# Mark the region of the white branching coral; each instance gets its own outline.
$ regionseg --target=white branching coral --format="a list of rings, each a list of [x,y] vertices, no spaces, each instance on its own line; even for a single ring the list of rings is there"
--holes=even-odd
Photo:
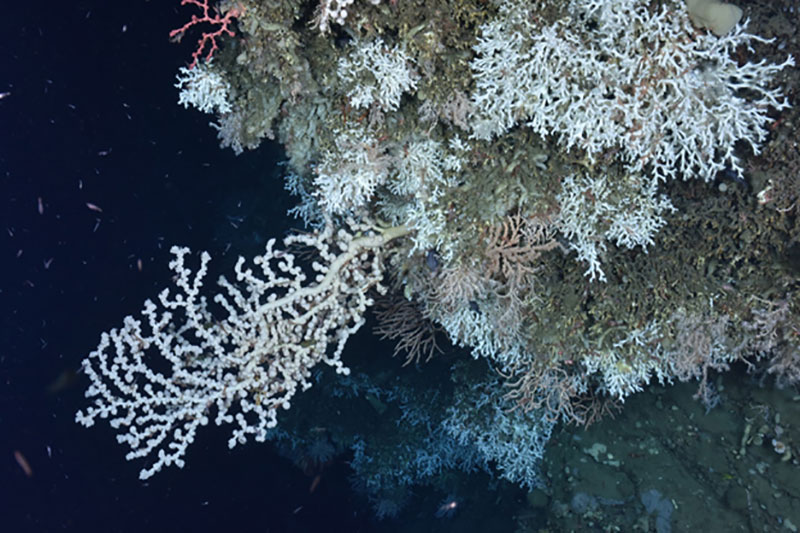
[[[446,211],[442,205],[443,195],[451,188],[457,185],[457,174],[463,163],[462,157],[465,147],[458,137],[452,137],[449,150],[439,142],[431,139],[409,141],[403,148],[403,154],[396,163],[397,171],[389,183],[389,190],[403,200],[403,206],[401,219],[406,226],[413,230],[412,238],[414,245],[411,252],[422,250],[437,249],[446,262],[452,259],[452,242],[446,238]]]
[[[556,422],[543,417],[544,410],[527,410],[515,409],[513,403],[495,393],[504,386],[498,376],[492,376],[488,382],[478,382],[468,391],[458,393],[458,400],[449,408],[441,427],[448,436],[461,446],[474,447],[485,463],[493,463],[503,478],[531,489],[541,484],[540,465],[546,446]]]
[[[224,114],[230,113],[232,109],[229,99],[230,85],[217,70],[213,69],[209,63],[200,62],[193,68],[180,67],[177,82],[174,86],[180,90],[178,103],[186,108],[192,106],[205,113],[211,114],[215,113]]]
[[[733,54],[737,48],[764,41],[739,25],[722,37],[693,29],[683,1],[667,1],[654,10],[639,0],[574,0],[568,5],[567,16],[550,25],[540,25],[530,3],[506,0],[501,6],[500,17],[485,24],[475,50],[478,56],[471,62],[476,89],[472,97],[477,113],[473,133],[476,138],[489,139],[522,122],[543,136],[554,135],[566,149],[583,149],[590,159],[605,151],[616,148],[631,172],[650,171],[655,178],[675,177],[711,179],[727,166],[740,175],[743,170],[733,148],[737,140],[746,141],[756,153],[766,136],[769,106],[779,110],[789,106],[780,91],[769,86],[776,72],[794,63],[791,57],[779,65],[765,62],[739,64]]]
[[[661,331],[657,322],[653,321],[642,328],[631,329],[625,336],[610,347],[602,348],[585,356],[582,361],[587,376],[594,375],[598,378],[600,391],[624,402],[625,397],[639,391],[655,376],[662,385],[670,381],[670,374],[667,367],[667,359],[659,352]],[[647,352],[649,357],[630,356],[631,352],[642,352]]]
[[[517,321],[511,321],[507,324],[500,324],[497,318],[505,315],[508,305],[489,292],[478,304],[475,300],[463,302],[454,309],[445,311],[436,318],[447,333],[453,344],[472,350],[473,358],[484,357],[498,364],[500,368],[507,369],[518,363],[529,360],[531,355],[527,348],[529,340],[526,333]]]
[[[606,240],[628,248],[641,247],[646,251],[648,245],[653,245],[653,235],[666,223],[662,215],[675,209],[667,196],[657,194],[657,181],[631,176],[613,181],[603,176],[596,178],[569,176],[563,180],[561,192],[557,195],[560,211],[557,221],[558,228],[569,241],[569,247],[577,252],[578,260],[589,264],[585,273],[591,280],[598,279],[605,282],[605,275],[601,268],[601,254],[606,248]]]
[[[265,253],[253,259],[256,273],[240,258],[235,267],[236,281],[220,277],[212,304],[201,291],[210,256],[203,252],[199,269],[194,274],[184,262],[190,250],[173,246],[170,267],[176,274],[177,292],[161,291],[157,303],[146,300],[141,319],[127,316],[122,327],[102,334],[99,346],[83,361],[83,370],[91,382],[85,396],[93,400],[85,410],[77,412],[76,421],[91,427],[97,419],[106,419],[119,432],[116,440],[129,446],[128,460],[148,456],[155,461],[139,473],[144,480],[168,465],[184,466],[183,455],[200,427],[209,423],[234,425],[229,447],[246,441],[248,435],[263,442],[268,429],[275,426],[278,409],[288,409],[293,395],[312,386],[311,368],[323,362],[342,374],[349,372],[340,359],[346,340],[364,324],[364,312],[373,303],[367,292],[372,288],[383,290],[380,284],[383,274],[381,247],[406,231],[401,227],[355,238],[343,229],[335,233],[330,225],[321,233],[292,235],[284,239],[284,247],[306,247],[319,258],[306,268],[296,262],[294,254],[275,248],[275,239],[268,241]],[[352,227],[355,231],[368,231],[368,227]]]
[[[349,214],[366,205],[372,198],[377,187],[386,181],[391,167],[392,159],[387,152],[387,147],[365,128],[356,127],[341,131],[335,132],[335,146],[331,149],[323,152],[320,163],[315,167],[314,194],[318,203],[325,213],[332,215]]]
[[[359,41],[351,53],[339,60],[337,74],[347,88],[347,96],[353,108],[368,108],[374,104],[384,111],[394,111],[399,107],[402,94],[416,89],[417,75],[411,66],[411,57],[398,45],[388,47],[380,37],[370,41]]]

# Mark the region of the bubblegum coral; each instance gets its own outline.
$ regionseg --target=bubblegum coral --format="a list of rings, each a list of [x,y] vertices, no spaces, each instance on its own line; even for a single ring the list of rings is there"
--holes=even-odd
[[[254,258],[252,268],[240,257],[235,266],[236,282],[219,277],[217,289],[203,293],[210,255],[202,252],[199,269],[193,270],[184,261],[190,254],[189,248],[171,247],[175,257],[168,265],[175,274],[176,288],[163,290],[156,301],[146,300],[140,317],[125,317],[123,326],[102,334],[99,346],[83,362],[83,372],[92,380],[85,397],[92,399],[89,406],[76,414],[76,421],[87,427],[104,418],[118,431],[117,441],[129,445],[128,460],[148,456],[151,460],[139,473],[143,481],[169,465],[183,466],[185,453],[201,425],[233,425],[229,448],[246,441],[249,436],[263,443],[269,429],[276,426],[278,411],[288,409],[295,394],[313,386],[312,369],[322,362],[344,375],[350,372],[340,359],[346,342],[365,322],[365,311],[373,304],[372,289],[383,294],[384,250],[389,242],[408,233],[403,225],[376,232],[366,225],[350,223],[347,231],[328,224],[322,232],[293,234],[284,238],[284,250],[275,249],[276,239],[268,240],[265,253]],[[295,248],[320,256],[309,265],[301,265],[289,250]]]
[[[198,42],[198,47],[192,55],[193,61],[188,68],[193,69],[206,46],[210,42],[210,48],[204,60],[210,61],[215,51],[219,49],[216,39],[224,33],[234,37],[234,33],[229,27],[233,20],[241,15],[243,8],[238,4],[231,7],[222,16],[217,8],[213,17],[209,14],[211,8],[208,4],[208,0],[181,0],[181,5],[192,4],[202,9],[203,13],[202,17],[193,14],[191,20],[179,28],[171,31],[169,35],[170,39],[179,42],[183,37],[186,31],[193,26],[205,22],[217,27],[215,31],[203,32]]]

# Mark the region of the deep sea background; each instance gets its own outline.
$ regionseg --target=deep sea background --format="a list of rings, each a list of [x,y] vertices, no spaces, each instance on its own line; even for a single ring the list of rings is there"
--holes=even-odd
[[[262,248],[267,236],[280,236],[287,228],[286,209],[292,204],[281,183],[280,147],[267,145],[239,157],[219,149],[208,115],[178,107],[175,72],[189,60],[197,34],[188,34],[181,45],[168,42],[168,32],[186,22],[195,10],[173,1],[90,2],[20,2],[5,4],[0,22],[0,93],[9,93],[0,100],[0,244],[0,473],[0,531],[256,531],[263,532],[335,530],[352,532],[386,530],[351,492],[344,463],[329,469],[314,491],[310,492],[311,479],[273,452],[269,444],[251,444],[227,450],[227,428],[207,428],[190,451],[185,469],[168,468],[147,482],[138,481],[138,463],[124,461],[125,450],[105,423],[87,430],[74,422],[74,412],[83,405],[87,380],[77,373],[81,359],[96,346],[100,332],[120,324],[124,315],[138,311],[145,297],[152,297],[169,282],[169,247],[175,243],[209,251],[214,258],[211,278],[234,262],[237,254],[248,255]],[[33,472],[29,478],[15,459],[15,451],[26,458]]]

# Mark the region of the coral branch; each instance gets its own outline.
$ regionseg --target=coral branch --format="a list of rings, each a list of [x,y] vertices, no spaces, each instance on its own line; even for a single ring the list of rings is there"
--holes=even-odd
[[[242,14],[242,7],[237,4],[227,9],[223,16],[217,9],[212,17],[210,11],[209,0],[182,0],[181,5],[191,4],[201,8],[203,16],[192,15],[192,19],[181,27],[171,31],[169,35],[170,39],[179,43],[187,30],[196,25],[207,23],[218,28],[213,31],[203,32],[198,42],[196,51],[192,54],[193,60],[189,68],[193,69],[197,64],[200,57],[208,45],[209,48],[204,61],[211,61],[215,51],[219,49],[216,39],[224,34],[234,37],[234,32],[229,28],[233,21]]]
[[[290,252],[274,249],[275,239],[268,241],[265,253],[252,260],[260,274],[246,267],[242,257],[235,266],[236,282],[220,277],[218,284],[221,290],[213,296],[214,306],[200,293],[211,256],[203,252],[200,267],[194,274],[184,263],[190,250],[173,246],[170,267],[176,274],[177,291],[172,295],[167,288],[159,294],[159,305],[147,299],[140,319],[126,316],[123,327],[102,334],[100,344],[83,362],[83,370],[92,382],[85,395],[95,399],[88,408],[77,413],[76,421],[91,427],[97,418],[108,418],[111,426],[119,431],[117,440],[131,447],[127,459],[158,456],[153,464],[139,473],[144,480],[171,463],[183,467],[183,457],[199,426],[208,425],[212,410],[216,412],[214,423],[235,425],[228,446],[244,443],[249,435],[264,442],[269,428],[275,427],[278,408],[288,409],[294,393],[311,388],[311,369],[321,361],[335,368],[338,373],[350,373],[340,359],[346,340],[364,324],[364,312],[373,303],[366,291],[375,286],[380,292],[383,273],[381,249],[389,241],[406,233],[405,228],[392,228],[380,233],[356,237],[343,230],[335,233],[330,226],[323,232],[290,236],[283,240],[285,248],[301,246],[315,252],[319,259],[304,269]],[[354,231],[365,231],[366,227],[352,226]]]

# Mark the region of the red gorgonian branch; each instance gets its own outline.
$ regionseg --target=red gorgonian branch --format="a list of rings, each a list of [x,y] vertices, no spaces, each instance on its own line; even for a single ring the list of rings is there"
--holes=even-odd
[[[168,35],[173,42],[180,42],[187,30],[196,25],[203,23],[207,23],[217,28],[213,31],[203,32],[198,42],[197,50],[192,54],[193,60],[189,68],[194,68],[203,52],[208,47],[208,51],[205,57],[206,62],[211,60],[215,51],[219,49],[216,39],[224,34],[234,37],[234,33],[230,28],[231,23],[242,14],[243,8],[239,3],[226,10],[223,16],[218,9],[213,8],[214,15],[209,14],[212,9],[208,4],[209,0],[181,0],[181,5],[190,4],[199,7],[203,12],[202,16],[192,15],[191,20],[178,29],[172,30]]]

